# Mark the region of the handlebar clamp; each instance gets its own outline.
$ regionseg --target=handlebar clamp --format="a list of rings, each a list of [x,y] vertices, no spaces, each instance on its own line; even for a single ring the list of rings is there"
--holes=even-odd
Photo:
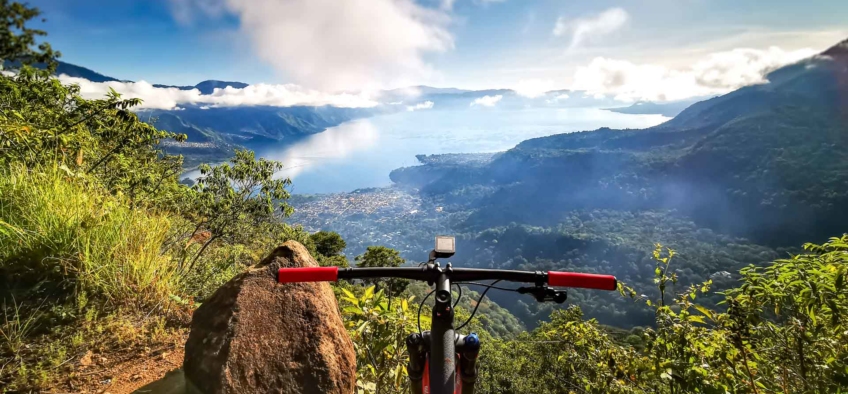
[[[531,294],[539,302],[546,302],[553,301],[559,304],[564,303],[567,299],[567,291],[563,290],[558,290],[550,288],[544,285],[540,286],[528,287],[521,287],[517,289],[517,292],[521,294]]]

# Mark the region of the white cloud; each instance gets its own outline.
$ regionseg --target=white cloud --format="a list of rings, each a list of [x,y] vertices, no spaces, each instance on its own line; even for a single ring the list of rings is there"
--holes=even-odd
[[[608,9],[599,14],[588,17],[573,19],[568,19],[562,16],[557,19],[555,26],[553,30],[553,34],[558,37],[570,34],[571,38],[570,48],[575,48],[587,42],[595,41],[598,38],[610,34],[623,27],[629,19],[629,15],[624,9],[615,7]]]
[[[205,107],[254,106],[260,105],[284,107],[301,105],[308,106],[321,106],[326,105],[351,108],[373,107],[379,104],[366,93],[347,93],[331,94],[294,85],[276,85],[262,84],[250,85],[242,89],[227,87],[223,89],[216,88],[212,94],[204,95],[198,89],[184,90],[173,88],[158,88],[145,81],[133,82],[120,82],[114,81],[99,83],[61,74],[58,79],[64,84],[76,84],[80,86],[80,93],[84,98],[97,99],[105,97],[111,88],[122,94],[124,98],[140,98],[145,102],[138,108],[157,109],[174,109],[183,104],[201,104]]]
[[[536,98],[545,95],[545,93],[553,89],[554,81],[550,80],[532,79],[528,80],[521,80],[512,88],[518,95],[529,98]]]
[[[171,0],[172,4],[194,3],[221,4],[240,20],[240,31],[250,41],[257,56],[300,85],[329,90],[373,88],[406,85],[412,82],[432,78],[435,72],[422,56],[427,53],[442,52],[453,48],[453,37],[447,29],[451,17],[444,10],[424,7],[411,0],[206,0]],[[195,12],[206,12],[202,7],[196,7]],[[204,6],[215,10],[214,6]]]
[[[635,64],[631,62],[600,57],[593,59],[588,66],[579,67],[574,76],[573,90],[583,90],[595,95],[609,95],[623,101],[649,100],[658,101],[674,100],[716,94],[722,94],[747,85],[767,82],[764,77],[770,71],[813,55],[815,51],[811,49],[785,51],[777,47],[771,47],[766,50],[750,49],[735,49],[730,51],[714,53],[686,68],[680,69],[671,69],[662,65],[648,64]]]
[[[422,103],[421,103],[411,106],[407,106],[407,111],[412,111],[428,109],[432,109],[434,106],[434,102],[432,101],[426,101]]]
[[[490,107],[494,107],[503,97],[502,95],[488,96],[489,95],[476,99],[469,105],[473,107],[477,105],[481,106]]]
[[[550,99],[547,99],[546,102],[548,104],[557,104],[561,101],[565,101],[569,98],[569,94],[561,93],[563,94],[559,94],[554,97]]]
[[[766,82],[763,75],[782,66],[815,55],[816,51],[812,49],[805,49],[787,52],[777,47],[771,47],[767,50],[745,49],[735,49],[730,51],[711,54],[707,59],[695,63],[692,68],[698,83],[704,86],[718,88],[736,88],[746,85]]]

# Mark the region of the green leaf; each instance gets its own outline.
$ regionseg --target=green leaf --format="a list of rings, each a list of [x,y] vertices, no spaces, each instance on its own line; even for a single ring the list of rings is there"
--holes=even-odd
[[[687,318],[688,321],[692,322],[696,322],[700,323],[705,324],[705,322],[702,316],[693,315],[689,315]]]
[[[363,313],[361,309],[357,307],[353,306],[348,306],[344,308],[343,311],[344,312],[356,315],[362,315]]]
[[[694,308],[703,314],[709,319],[714,322],[714,318],[712,312],[708,309],[700,305],[693,305]]]
[[[351,298],[356,298],[356,296],[350,291],[346,289],[342,288],[341,287],[342,292],[347,296]]]
[[[366,289],[364,294],[363,299],[369,299],[373,297],[375,291],[375,287],[377,286],[371,286]]]

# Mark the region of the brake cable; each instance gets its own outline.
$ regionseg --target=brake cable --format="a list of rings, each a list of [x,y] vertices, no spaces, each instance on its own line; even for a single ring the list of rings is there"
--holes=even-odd
[[[493,284],[486,284],[477,282],[457,282],[455,283],[460,285],[464,284],[469,285],[474,285],[484,287],[488,287],[493,288],[497,290],[510,291],[517,292],[517,290],[516,289],[501,287],[500,287],[492,285],[497,282],[493,282]]]
[[[488,285],[482,285],[487,287],[479,298],[471,315],[465,322],[455,329],[457,331],[461,329],[467,325],[472,320],[476,313],[482,301],[486,294],[491,288],[495,287],[494,285],[502,280],[497,280]]]
[[[453,305],[452,307],[455,312],[457,306],[459,303],[461,299],[463,294],[462,292],[462,288],[459,283],[455,283],[451,285],[456,285],[458,289],[458,296],[456,301]]]
[[[419,306],[417,314],[417,326],[420,335],[422,332],[420,321],[420,317],[423,306],[426,301],[436,290],[432,290],[423,298]],[[458,296],[456,301],[453,305],[453,309],[455,310],[462,297],[462,287],[457,282],[456,285],[458,289]]]
[[[417,316],[417,325],[419,333],[419,335],[423,335],[422,333],[420,320],[421,312],[422,309],[425,302],[436,290],[435,289],[431,291],[422,299],[422,300],[419,305]]]
[[[488,291],[492,289],[515,292],[523,294],[532,294],[539,302],[554,301],[561,303],[565,301],[566,293],[563,291],[558,291],[544,286],[524,287],[516,289],[494,286],[502,280],[496,280],[490,284],[486,284],[477,282],[455,282],[451,285],[456,285],[459,293],[456,301],[453,305],[454,311],[461,300],[462,294],[462,289],[461,285],[471,285],[487,287],[478,299],[476,304],[469,318],[462,324],[454,329],[458,331],[471,322],[484,298]],[[420,319],[421,312],[426,301],[436,290],[432,290],[424,297],[419,305],[417,316],[417,322],[419,334],[423,332],[421,328]]]

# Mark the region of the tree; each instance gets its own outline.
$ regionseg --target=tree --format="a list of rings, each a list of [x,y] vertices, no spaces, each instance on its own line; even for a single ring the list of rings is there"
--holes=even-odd
[[[238,150],[230,163],[212,167],[205,164],[200,167],[201,175],[193,189],[196,193],[194,200],[196,207],[195,219],[197,224],[192,237],[204,231],[208,232],[208,236],[188,267],[189,271],[208,246],[217,240],[222,239],[233,244],[246,243],[279,227],[279,216],[288,217],[293,211],[292,207],[285,202],[290,195],[286,188],[292,182],[288,179],[274,179],[274,174],[283,167],[281,163],[264,159],[256,160],[254,151]]]
[[[355,257],[357,267],[365,268],[366,267],[399,267],[405,263],[405,261],[396,250],[382,246],[369,246],[364,254]],[[395,297],[401,294],[406,289],[409,284],[409,280],[405,279],[392,278],[390,279],[376,279],[366,280],[365,282],[375,285],[380,289],[385,289],[386,294],[391,297]]]
[[[347,245],[343,238],[337,232],[320,231],[311,235],[310,238],[315,245],[317,253],[327,257],[340,255]]]
[[[183,142],[187,136],[160,130],[140,120],[131,110],[142,102],[137,98],[124,99],[112,90],[105,99],[89,100],[82,98],[76,85],[64,86],[52,76],[29,67],[24,67],[14,76],[0,76],[0,98],[5,108],[0,114],[0,164],[20,164],[30,168],[42,166],[61,167],[71,175],[82,177],[101,184],[112,193],[129,195],[133,201],[158,204],[171,204],[176,199],[173,194],[180,191],[175,180],[182,170],[182,157],[163,154],[158,144],[165,138]]]
[[[45,36],[45,31],[31,28],[26,26],[27,22],[41,14],[40,10],[17,2],[10,3],[6,0],[0,0],[0,66],[5,67],[6,62],[29,65],[35,63],[47,64],[49,70],[55,67],[55,58],[59,57],[61,53],[53,51],[50,45],[44,41],[36,46],[36,37]]]
[[[409,333],[416,331],[416,316],[412,297],[403,298],[397,303],[385,302],[386,295],[381,291],[376,291],[374,286],[361,290],[354,288],[355,293],[347,289],[340,285],[340,304],[347,328],[353,340],[357,360],[357,393],[380,394],[407,393],[408,387],[406,366],[408,362],[408,355],[406,351],[406,339]],[[429,317],[423,316],[423,324],[429,324]]]

